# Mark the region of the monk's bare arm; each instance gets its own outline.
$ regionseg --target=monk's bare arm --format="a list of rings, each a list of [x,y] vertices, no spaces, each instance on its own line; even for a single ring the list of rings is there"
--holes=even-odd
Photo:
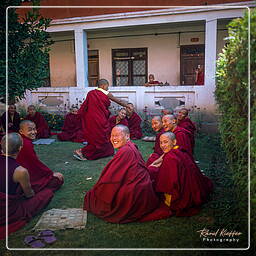
[[[13,176],[13,180],[17,183],[19,183],[24,193],[25,197],[29,198],[34,196],[35,193],[31,187],[30,181],[29,174],[27,170],[21,166],[20,166],[16,168]]]
[[[150,166],[159,167],[161,166],[163,159],[164,154],[162,154],[159,158],[154,161]]]
[[[112,93],[108,93],[108,98],[118,104],[124,107],[128,107],[127,103],[126,103],[123,101],[115,97],[114,97]]]

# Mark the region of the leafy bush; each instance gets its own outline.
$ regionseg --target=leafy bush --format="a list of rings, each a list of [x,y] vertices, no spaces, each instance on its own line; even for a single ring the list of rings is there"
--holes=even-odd
[[[241,219],[245,224],[247,220],[248,176],[248,96],[248,66],[248,12],[244,17],[233,20],[228,26],[229,36],[229,42],[221,54],[217,64],[217,84],[215,94],[221,116],[220,117],[220,128],[222,144],[226,152],[231,172],[233,173],[233,177],[237,193],[237,202],[239,206]],[[250,76],[251,80],[251,105],[252,109],[251,114],[251,169],[255,169],[256,165],[256,155],[255,151],[256,145],[256,122],[255,118],[256,114],[255,96],[256,86],[256,32],[256,12],[254,8],[251,13],[250,18],[251,33],[250,35],[251,39],[250,43],[251,51],[251,72]],[[256,181],[254,176],[251,180],[252,189],[255,192]],[[256,198],[254,193],[252,200],[252,206],[255,205]],[[253,224],[256,220],[255,214],[251,213]],[[254,236],[256,237],[254,228]]]
[[[61,130],[62,127],[64,123],[64,116],[59,114],[45,112],[41,112],[41,113],[44,117],[48,123],[49,127],[53,130]]]

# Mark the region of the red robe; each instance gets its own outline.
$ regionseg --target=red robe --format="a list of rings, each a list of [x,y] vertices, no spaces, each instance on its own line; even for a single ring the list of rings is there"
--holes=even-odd
[[[108,121],[110,114],[108,108],[110,105],[110,101],[107,95],[96,89],[89,92],[85,100],[81,106],[78,113],[82,116],[82,124],[85,138],[88,143],[88,145],[82,148],[82,154],[89,160],[93,160],[113,155],[114,153],[114,149],[109,139],[110,129],[109,121]]]
[[[92,189],[86,193],[84,200],[84,209],[105,220],[106,221],[114,223],[126,223],[135,221],[147,214],[151,212],[158,207],[159,202],[153,190],[151,181],[144,161],[136,146],[131,142],[129,142],[118,150],[111,161],[106,166],[103,170],[99,179]]]
[[[156,192],[167,193],[171,195],[171,199],[170,208],[177,216],[189,216],[193,215],[199,211],[199,206],[206,202],[209,195],[213,189],[213,185],[210,179],[203,175],[200,170],[195,163],[190,154],[183,150],[179,148],[177,149],[172,149],[166,154],[164,156],[162,164],[160,167],[158,176],[156,184]]]
[[[192,148],[194,148],[195,142],[195,136],[196,128],[195,124],[191,121],[189,117],[186,117],[186,118],[178,122],[178,126],[183,128],[191,132],[191,138]]]
[[[62,141],[69,141],[81,143],[85,141],[84,134],[82,129],[82,125],[81,116],[77,114],[69,113],[68,113],[65,118],[63,127],[62,128],[62,132],[58,134],[57,133],[57,138]]]
[[[32,144],[32,140],[22,135],[23,141],[23,146],[16,159],[19,164],[28,170],[30,177],[30,182],[33,189],[36,192],[40,191],[46,187],[51,189],[54,191],[59,189],[63,183],[63,181],[61,181],[56,177],[53,176],[53,171],[51,170],[39,160],[34,149],[34,145]]]
[[[176,126],[173,132],[175,134],[177,142],[177,145],[181,146],[183,149],[187,150],[187,152],[191,154],[192,157],[193,153],[193,145],[192,140],[193,136],[191,132],[185,129],[178,126]]]
[[[16,169],[19,165],[15,159],[8,157],[8,196],[6,193],[6,181],[5,183],[6,175],[6,161],[5,156],[0,155],[0,160],[0,195],[0,239],[5,239],[6,215],[6,197],[8,197],[8,233],[11,233],[19,229],[24,226],[29,219],[46,206],[53,196],[53,191],[47,188],[37,193],[31,198],[27,199],[22,196],[22,192],[23,193],[19,184],[13,181],[13,175]],[[20,191],[21,193],[17,192]]]
[[[162,129],[157,133],[155,143],[153,150],[154,148],[154,152],[151,154],[146,163],[146,166],[149,166],[150,165],[156,160],[163,154],[163,152],[160,146],[160,136],[165,132],[164,129]]]
[[[29,120],[35,123],[37,131],[37,135],[36,138],[49,138],[51,136],[50,129],[47,122],[41,113],[37,112],[36,112],[34,116],[27,115],[24,119],[25,120]]]
[[[130,136],[132,140],[140,139],[143,135],[142,134],[141,124],[142,120],[140,116],[137,113],[133,112],[132,116],[128,118],[128,127],[130,131]]]
[[[115,126],[120,124],[124,125],[128,127],[128,122],[126,118],[121,120],[117,125],[116,122],[117,115],[113,116],[109,118],[110,129],[112,130]]]

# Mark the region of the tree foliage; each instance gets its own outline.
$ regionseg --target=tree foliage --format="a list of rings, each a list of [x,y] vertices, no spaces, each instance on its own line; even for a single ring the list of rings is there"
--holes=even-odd
[[[25,17],[21,18],[18,16],[16,8],[7,8],[9,6],[19,6],[24,1],[20,0],[1,0],[1,16],[0,14],[1,37],[0,52],[1,56],[0,65],[0,97],[1,101],[5,101],[6,94],[5,90],[6,86],[6,57],[5,37],[6,25],[6,18],[8,18],[8,89],[8,96],[9,102],[14,102],[24,98],[26,90],[32,90],[44,86],[48,77],[49,77],[48,58],[49,47],[52,43],[50,36],[46,29],[50,24],[51,20],[41,16],[38,8],[33,8],[26,13]],[[38,5],[38,1],[32,1],[34,5]],[[6,17],[6,9],[8,17]]]
[[[254,9],[250,14],[247,12],[244,17],[233,20],[228,26],[229,36],[228,44],[220,55],[217,64],[217,84],[215,94],[221,116],[220,119],[220,128],[222,144],[227,154],[230,169],[233,174],[233,178],[236,185],[237,197],[240,210],[240,217],[241,215],[245,224],[246,222],[247,213],[248,183],[248,143],[250,140],[251,146],[251,188],[253,192],[251,200],[252,207],[255,207],[256,200],[255,193],[256,180],[252,170],[255,170],[256,164],[256,99],[256,22],[256,10]],[[248,109],[249,111],[248,99],[250,99],[251,115],[251,138],[248,140]],[[249,81],[248,70],[248,45],[251,49],[250,56],[250,88],[250,92],[248,85]],[[250,41],[248,41],[248,33],[249,23],[250,25]],[[254,223],[256,216],[252,213],[252,223]],[[250,24],[248,21],[249,16]]]

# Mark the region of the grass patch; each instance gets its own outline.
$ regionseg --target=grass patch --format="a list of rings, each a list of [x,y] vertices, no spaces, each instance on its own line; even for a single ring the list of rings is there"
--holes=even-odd
[[[46,248],[236,248],[247,247],[247,231],[246,227],[240,227],[240,219],[248,216],[238,217],[236,214],[236,202],[234,196],[233,186],[231,175],[232,170],[229,171],[226,166],[225,154],[220,148],[218,136],[214,136],[198,135],[196,142],[195,159],[199,161],[199,166],[213,181],[215,185],[215,190],[211,197],[210,201],[202,207],[200,214],[192,217],[172,217],[168,219],[145,223],[113,224],[105,222],[89,213],[86,228],[83,230],[74,230],[56,231],[57,242]],[[65,175],[65,182],[62,188],[56,192],[54,197],[45,210],[53,208],[67,208],[71,207],[78,208],[83,206],[83,199],[85,194],[96,182],[102,170],[111,157],[106,158],[93,161],[78,161],[73,158],[72,153],[74,149],[82,147],[80,144],[68,142],[57,142],[50,145],[37,145],[35,148],[41,160],[53,170],[61,172]],[[239,242],[209,242],[203,241],[197,231],[207,227],[212,231],[225,228],[229,231],[235,230],[243,233],[239,238]],[[42,213],[42,211],[28,223],[24,228],[9,236],[9,248],[22,248],[27,249],[23,242],[24,236],[32,234],[31,230],[39,219]],[[36,255],[98,255],[103,253],[98,251],[37,251]],[[152,151],[153,143],[140,141],[135,141],[145,160]],[[6,251],[4,241],[0,241],[2,255],[34,255],[36,251]],[[191,255],[191,253],[183,251],[168,252],[164,251],[158,251],[157,255]],[[104,251],[105,255],[137,255],[137,253],[124,251],[120,252]],[[157,252],[140,251],[138,255],[156,255]],[[195,255],[206,255],[204,251],[198,252],[194,251]],[[85,179],[92,176],[91,180]]]

